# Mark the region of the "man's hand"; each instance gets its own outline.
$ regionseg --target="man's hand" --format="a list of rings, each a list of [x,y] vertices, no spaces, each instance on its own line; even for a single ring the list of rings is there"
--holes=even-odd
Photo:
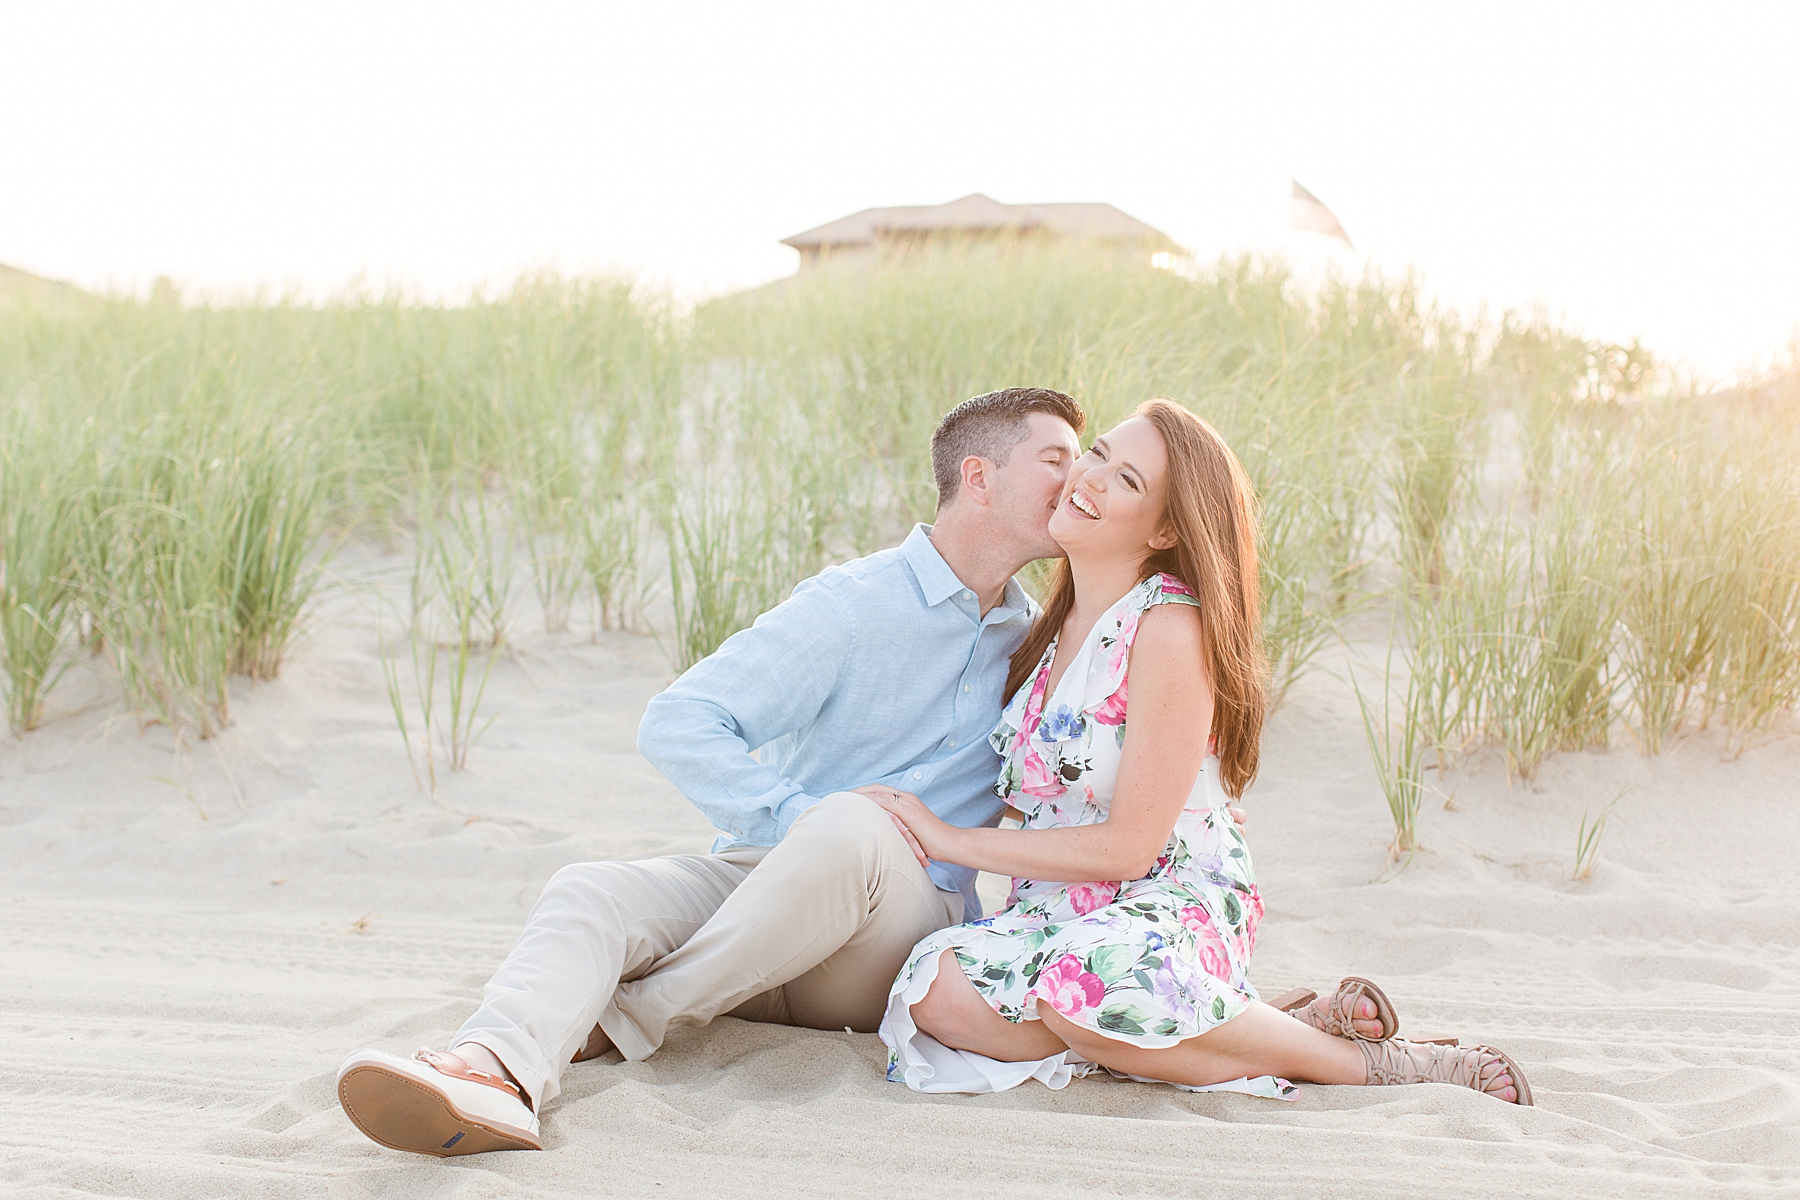
[[[1236,806],[1228,806],[1227,810],[1240,830],[1246,827],[1247,823],[1247,814],[1245,810]]]

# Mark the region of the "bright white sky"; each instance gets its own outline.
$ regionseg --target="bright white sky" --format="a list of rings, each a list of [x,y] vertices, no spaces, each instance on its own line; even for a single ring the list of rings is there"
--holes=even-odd
[[[1464,305],[1540,303],[1602,337],[1631,337],[1719,372],[1780,348],[1800,324],[1800,4],[1507,4],[937,3],[501,3],[111,4],[0,0],[0,262],[91,286],[140,289],[164,273],[193,294],[291,288],[317,296],[361,278],[441,295],[533,267],[634,270],[693,294],[763,281],[796,267],[779,238],[867,206],[941,202],[978,190],[1003,201],[1106,200],[1199,252],[1285,244],[1290,176],[1333,208],[1360,249],[1386,268],[1416,267],[1433,290]]]

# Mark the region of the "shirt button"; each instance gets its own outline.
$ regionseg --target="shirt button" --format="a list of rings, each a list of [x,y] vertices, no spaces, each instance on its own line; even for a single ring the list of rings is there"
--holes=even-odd
[[[912,778],[916,781],[922,779],[922,770],[915,770],[912,774]]]
[[[962,598],[966,600],[973,599],[972,591],[964,590],[961,594]]]
[[[957,747],[958,743],[956,739],[950,739],[948,743],[949,748],[953,749]]]
[[[964,693],[969,693],[971,690],[971,686],[967,684],[964,684],[962,689]]]

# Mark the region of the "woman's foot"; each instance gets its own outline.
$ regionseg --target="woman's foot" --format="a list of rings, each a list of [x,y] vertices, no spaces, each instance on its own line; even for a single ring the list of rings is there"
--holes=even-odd
[[[1305,999],[1296,998],[1284,1004],[1294,993],[1278,999],[1277,1007],[1314,1028],[1333,1036],[1354,1040],[1376,1042],[1390,1040],[1398,1034],[1399,1022],[1395,1010],[1382,990],[1371,981],[1358,977],[1345,977],[1331,996],[1313,998],[1313,993],[1304,993]]]
[[[1419,1044],[1397,1039],[1378,1043],[1359,1042],[1367,1067],[1368,1086],[1442,1082],[1467,1087],[1502,1100],[1524,1106],[1534,1105],[1530,1085],[1517,1065],[1506,1053],[1485,1045],[1464,1048]]]
[[[442,1157],[497,1150],[542,1149],[538,1119],[518,1086],[501,1075],[475,1067],[456,1053],[421,1049],[411,1060],[376,1050],[360,1050],[345,1060],[338,1073],[338,1095],[344,1111],[365,1135],[390,1148]]]

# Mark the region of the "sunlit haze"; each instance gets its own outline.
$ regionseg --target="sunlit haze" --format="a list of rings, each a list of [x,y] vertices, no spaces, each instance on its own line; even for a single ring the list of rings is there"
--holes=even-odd
[[[1540,304],[1599,337],[1632,338],[1720,373],[1781,348],[1800,321],[1800,175],[1797,5],[1449,5],[971,4],[114,5],[9,3],[1,20],[0,262],[89,287],[138,290],[167,274],[193,299],[255,290],[318,297],[359,281],[444,297],[533,268],[631,271],[695,296],[791,274],[797,256],[778,239],[869,205],[941,203],[977,190],[1005,202],[1105,200],[1161,229],[1202,258],[1251,247],[1312,251],[1288,226],[1290,180],[1299,180],[1337,214],[1361,254],[1385,269],[1416,268],[1433,292],[1466,307]]]

